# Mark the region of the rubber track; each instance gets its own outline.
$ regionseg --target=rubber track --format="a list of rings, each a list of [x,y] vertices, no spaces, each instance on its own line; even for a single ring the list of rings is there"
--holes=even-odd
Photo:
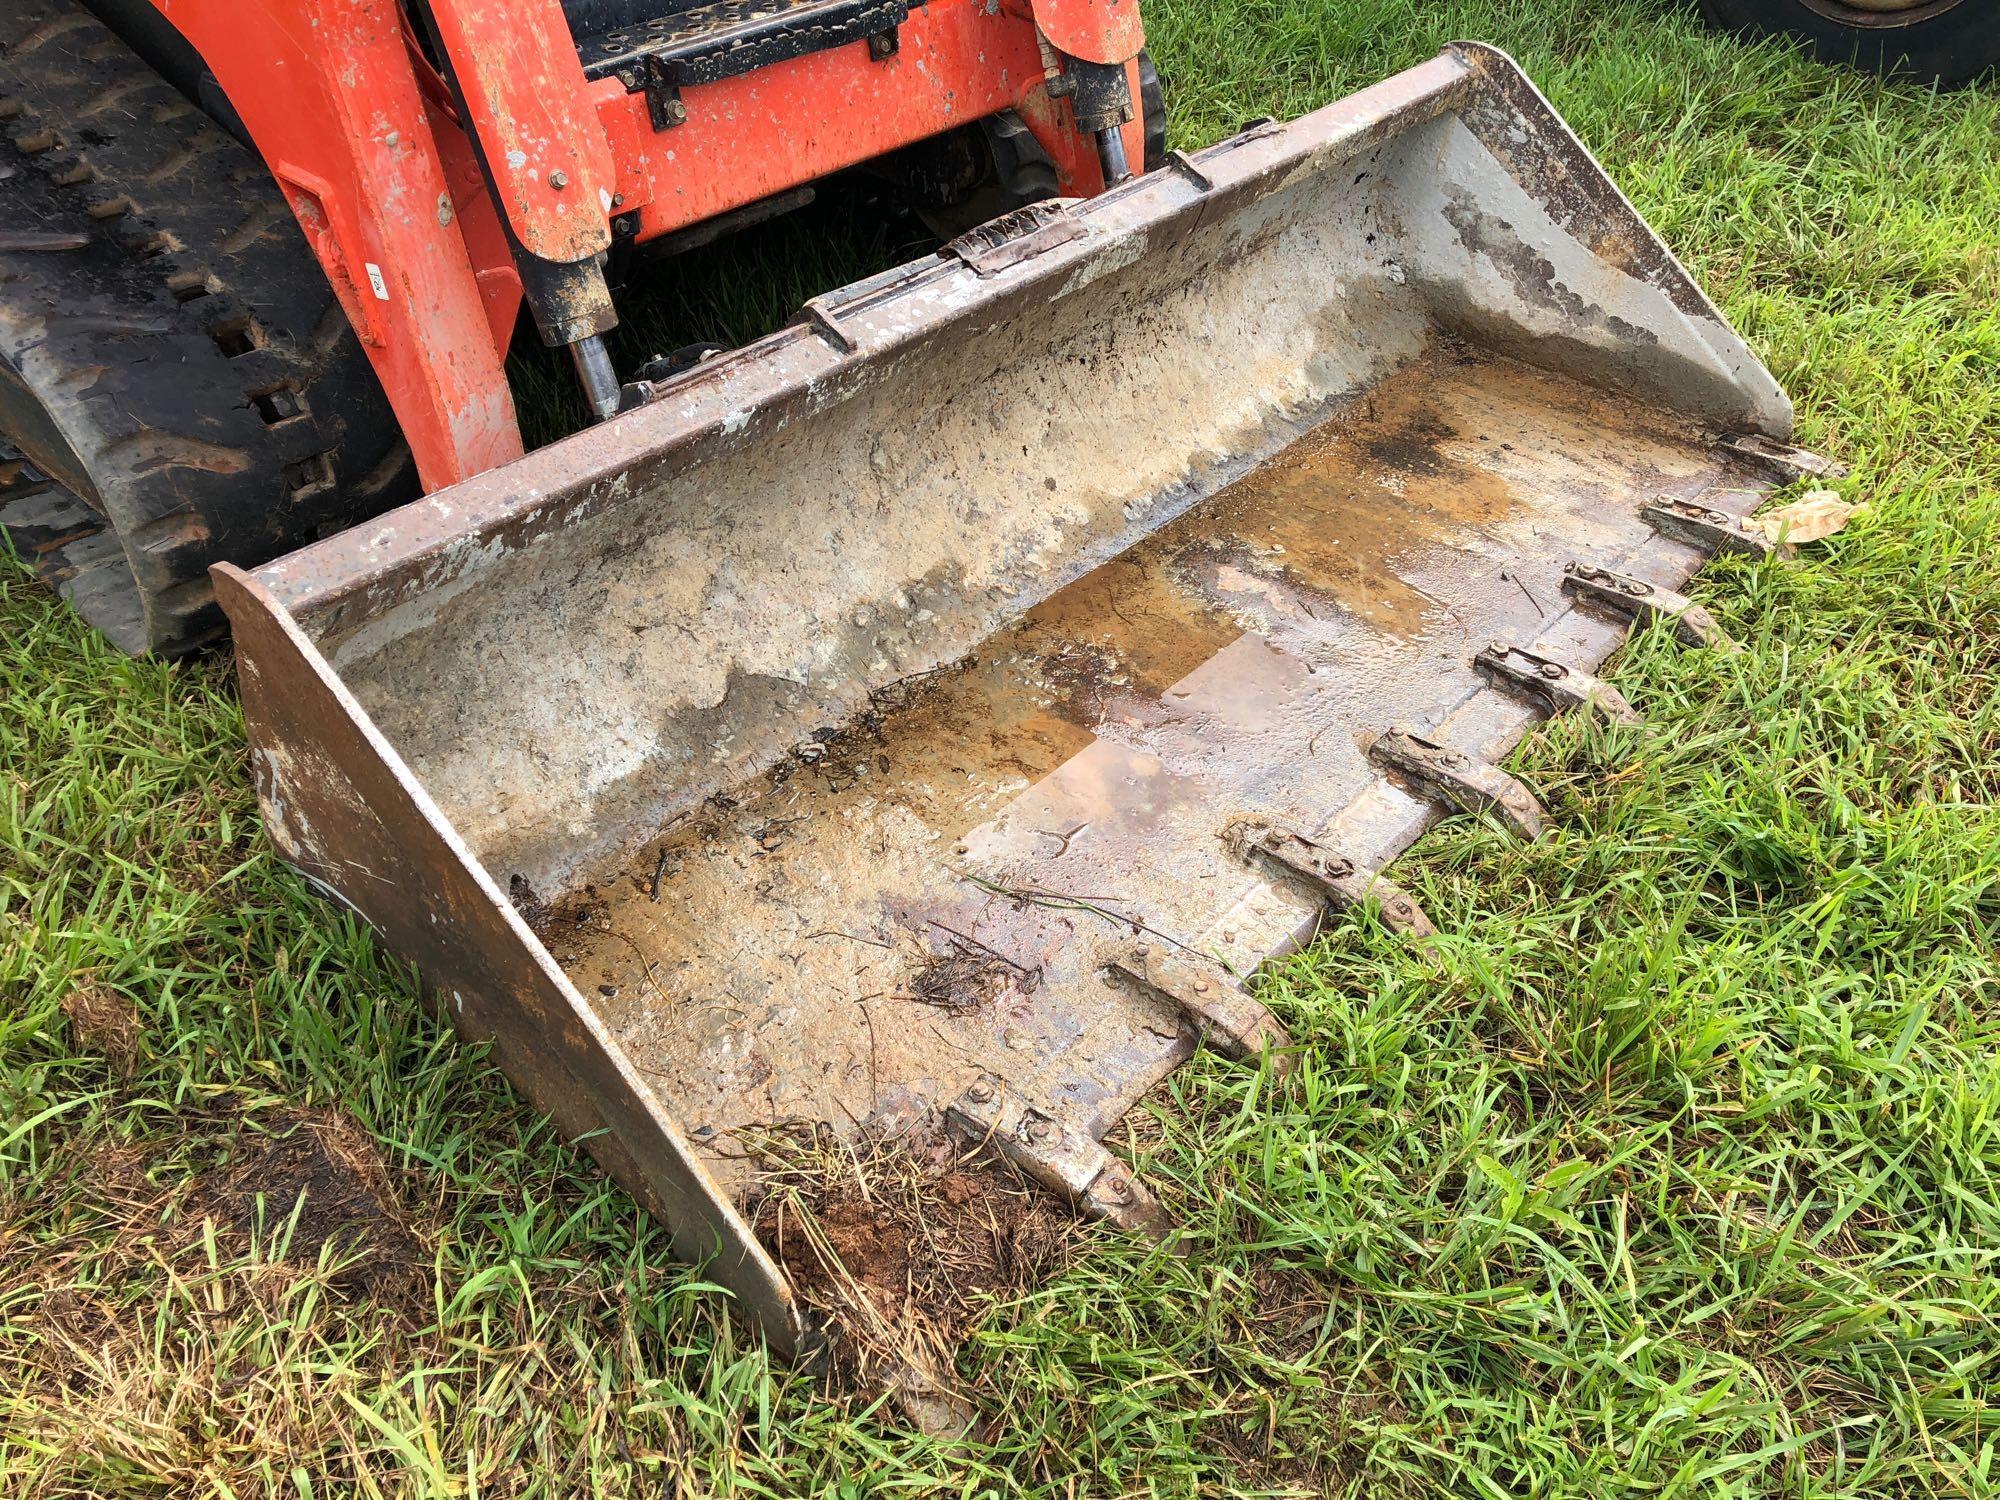
[[[93,588],[75,588],[76,568],[37,531],[40,569],[124,649],[179,653],[218,636],[225,626],[205,575],[216,560],[257,564],[413,495],[415,478],[379,384],[277,187],[260,160],[165,82],[90,13],[69,0],[9,0],[0,30],[0,428],[24,437],[25,406],[37,403],[71,449],[70,485],[122,543],[129,579],[103,567],[103,540],[91,547]]]

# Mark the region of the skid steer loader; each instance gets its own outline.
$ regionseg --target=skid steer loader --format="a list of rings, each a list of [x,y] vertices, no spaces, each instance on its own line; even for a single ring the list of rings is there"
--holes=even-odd
[[[259,0],[15,0],[0,44],[0,527],[83,612],[129,649],[184,650],[231,621],[265,827],[282,855],[416,966],[435,1001],[707,1264],[781,1352],[816,1335],[798,1288],[749,1220],[776,1138],[974,1143],[1085,1216],[1171,1238],[1171,1209],[1106,1141],[1126,1113],[1199,1045],[1284,1074],[1296,1042],[1247,988],[1258,967],[1353,907],[1420,942],[1432,924],[1389,867],[1432,820],[1462,809],[1535,838],[1546,814],[1496,762],[1540,714],[1637,715],[1594,671],[1634,621],[1661,623],[1697,649],[1730,644],[1679,588],[1708,551],[1764,546],[1739,520],[1768,487],[1830,466],[1791,446],[1787,398],[1507,57],[1471,42],[1312,115],[1168,158],[1134,0],[510,0]],[[683,369],[613,370],[608,260],[789,209],[826,173],[870,162],[938,220],[982,220],[930,258],[814,298],[783,332]],[[599,425],[526,456],[501,361],[523,305],[546,341],[567,348]],[[959,1422],[936,1359],[916,1348],[890,1378],[921,1421]]]
[[[604,338],[619,320],[613,282],[725,230],[798,208],[834,173],[863,171],[933,222],[972,222],[1036,197],[1089,194],[1158,158],[1164,107],[1131,0],[126,0],[9,0],[0,7],[0,531],[77,610],[126,651],[185,652],[224,628],[206,571],[215,562],[257,563],[523,452],[505,360],[524,308],[545,344],[567,350],[590,413],[601,420],[632,398]]]
[[[785,330],[648,386],[616,418],[255,569],[220,566],[267,831],[284,858],[369,921],[457,1024],[669,1227],[679,1254],[705,1263],[781,1351],[810,1337],[793,1285],[745,1220],[762,1137],[800,1124],[848,1142],[934,1131],[980,1142],[1082,1213],[1141,1234],[1171,1235],[1171,1210],[1105,1137],[1197,1045],[1282,1073],[1296,1044],[1245,981],[1348,908],[1423,942],[1431,921],[1392,875],[1395,857],[1445,812],[1468,810],[1533,839],[1547,816],[1498,761],[1543,714],[1635,715],[1595,671],[1635,622],[1661,625],[1698,650],[1731,645],[1681,587],[1710,551],[1765,546],[1739,519],[1773,486],[1831,466],[1793,446],[1787,397],[1511,60],[1468,42],[1290,124],[1264,123],[1099,193],[1018,208],[917,262],[813,299]]]

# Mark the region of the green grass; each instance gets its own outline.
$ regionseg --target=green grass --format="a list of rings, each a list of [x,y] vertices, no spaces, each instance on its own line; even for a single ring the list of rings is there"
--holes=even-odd
[[[19,1495],[1123,1494],[1974,1495],[2000,1491],[2000,952],[2000,95],[1888,86],[1703,32],[1690,12],[1635,0],[1492,3],[1155,0],[1149,18],[1182,146],[1261,114],[1295,115],[1463,34],[1512,49],[1797,396],[1803,440],[1852,460],[1869,515],[1792,566],[1715,565],[1701,596],[1753,650],[1734,660],[1638,640],[1614,673],[1651,722],[1641,734],[1554,726],[1516,762],[1557,813],[1558,834],[1528,849],[1453,825],[1400,867],[1448,935],[1416,948],[1345,926],[1271,980],[1271,1002],[1311,1047],[1294,1085],[1275,1094],[1246,1070],[1199,1058],[1156,1100],[1146,1168],[1193,1224],[1195,1254],[1174,1260],[1101,1236],[1069,1273],[988,1319],[962,1369],[998,1421],[992,1446],[941,1447],[773,1362],[637,1209],[435,1021],[361,931],[276,865],[260,840],[227,665],[141,665],[114,657],[11,566],[0,579],[0,1486]],[[379,1142],[430,1258],[413,1294],[375,1303],[278,1257],[158,1223],[195,1172],[302,1105],[343,1107]],[[661,304],[644,333],[663,345],[768,325],[824,266],[863,268],[891,239],[825,247],[770,229],[749,274],[723,257]],[[61,1002],[86,977],[136,1004],[144,1053],[128,1077],[72,1031]]]

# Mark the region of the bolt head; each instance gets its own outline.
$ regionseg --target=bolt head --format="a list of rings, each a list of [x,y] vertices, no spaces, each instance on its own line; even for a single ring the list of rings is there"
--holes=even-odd
[[[1107,1195],[1117,1201],[1129,1201],[1132,1193],[1130,1182],[1121,1177],[1112,1177],[1105,1180],[1104,1188]]]
[[[1545,679],[1552,680],[1559,679],[1566,675],[1566,669],[1557,663],[1551,662],[1545,662],[1538,669],[1539,675]]]
[[[688,117],[687,107],[682,100],[672,99],[665,104],[663,111],[664,117],[674,124],[684,123]]]
[[[982,1080],[976,1082],[967,1089],[967,1097],[976,1103],[983,1103],[990,1102],[994,1096],[994,1089],[989,1082]]]
[[[1037,1142],[1046,1142],[1055,1135],[1056,1129],[1053,1122],[1047,1119],[1038,1117],[1029,1119],[1025,1126],[1025,1134],[1031,1140]]]
[[[569,180],[567,174],[559,169],[550,173],[548,180],[550,188],[557,190],[561,190],[567,187]]]

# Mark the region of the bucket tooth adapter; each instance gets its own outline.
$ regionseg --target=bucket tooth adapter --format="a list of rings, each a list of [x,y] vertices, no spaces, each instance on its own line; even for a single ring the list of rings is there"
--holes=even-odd
[[[764,1140],[801,1125],[838,1139],[932,1128],[988,1141],[1091,1215],[1159,1234],[1170,1215],[1105,1142],[1114,1125],[1202,1043],[1278,1073],[1309,1052],[1236,983],[1314,934],[1329,905],[1366,904],[1418,936],[1429,921],[1381,874],[1447,807],[1362,739],[1392,724],[1489,768],[1551,708],[1630,712],[1590,677],[1637,616],[1666,608],[1686,635],[1693,610],[1677,592],[1706,555],[1648,522],[1662,496],[1741,514],[1797,462],[1786,395],[1512,62],[1487,46],[1456,43],[1434,59],[1289,124],[1265,124],[1090,199],[1012,216],[932,257],[819,297],[792,327],[662,379],[632,411],[250,572],[221,568],[267,831],[282,856],[369,921],[450,1017],[702,1259],[782,1351],[806,1335],[793,1287],[747,1222]]]
[[[1524,695],[1539,703],[1552,717],[1577,710],[1590,713],[1608,724],[1641,725],[1644,719],[1616,688],[1578,667],[1567,665],[1530,649],[1496,641],[1483,648],[1473,660],[1474,668],[1492,685]]]

